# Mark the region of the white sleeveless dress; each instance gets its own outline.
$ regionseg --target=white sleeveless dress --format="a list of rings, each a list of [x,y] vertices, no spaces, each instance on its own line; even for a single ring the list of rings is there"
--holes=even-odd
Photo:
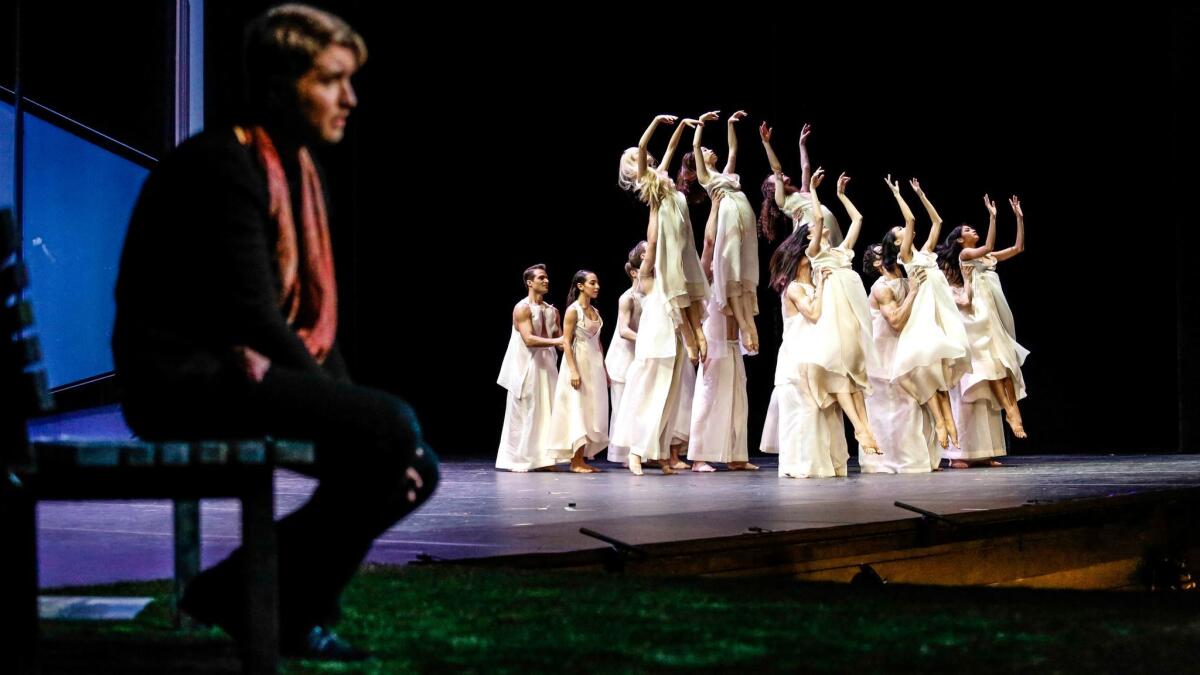
[[[565,354],[560,365],[554,399],[550,436],[552,449],[569,459],[579,447],[583,447],[585,456],[590,459],[609,445],[609,404],[607,378],[600,339],[600,331],[603,325],[602,317],[591,321],[580,304],[574,302],[566,311],[576,313],[577,319],[573,342],[570,347],[573,351],[581,382],[578,390],[571,386],[570,370],[565,361]]]
[[[682,311],[693,303],[702,303],[708,296],[708,285],[699,262],[685,200],[678,191],[672,189],[668,198],[657,207],[657,236],[653,286],[643,302],[634,359],[626,373],[625,388],[614,428],[612,443],[645,460],[669,459],[671,446],[675,440],[685,366],[690,366],[677,329],[687,324]]]
[[[959,445],[950,447],[945,454],[952,459],[974,460],[998,457],[1007,454],[1001,406],[987,382],[1011,377],[1017,400],[1025,398],[1026,389],[1021,368],[1029,351],[1016,342],[1012,315],[995,270],[997,261],[991,254],[966,262],[973,267],[973,294],[970,308],[961,312],[970,343],[972,372],[963,377],[957,390],[952,393],[952,402],[959,435]]]
[[[803,225],[812,225],[812,204],[810,195],[806,192],[796,192],[787,196],[782,211],[793,219],[793,232]],[[831,245],[836,246],[840,245],[844,238],[840,225],[835,215],[825,204],[821,204],[824,227],[830,231],[829,240]]]
[[[705,187],[711,199],[722,198],[719,207],[714,245],[712,294],[703,326],[708,344],[708,362],[699,366],[690,416],[689,460],[726,463],[748,461],[747,427],[748,423],[748,402],[743,350],[738,339],[727,340],[727,327],[737,322],[733,316],[732,299],[737,296],[752,316],[758,314],[757,288],[759,276],[758,243],[754,215],[736,174],[713,173]]]
[[[896,383],[923,405],[938,391],[950,391],[971,368],[969,341],[949,285],[944,275],[938,267],[934,254],[918,250],[912,252],[911,260],[903,265],[910,279],[920,269],[924,269],[925,281],[920,285],[908,320],[898,339],[889,373],[889,381]]]
[[[842,412],[836,404],[819,405],[813,391],[811,368],[797,359],[796,354],[803,350],[813,326],[800,312],[788,317],[786,310],[787,302],[783,299],[784,332],[777,361],[775,385],[770,401],[760,445],[762,452],[779,455],[779,476],[793,478],[817,478],[847,475],[848,450]],[[815,294],[815,288],[806,284],[799,284],[810,298]]]
[[[838,386],[828,393],[852,393],[858,391],[871,391],[867,372],[878,368],[878,360],[872,335],[873,331],[868,301],[860,276],[852,269],[853,251],[837,247],[826,247],[810,258],[813,276],[828,268],[832,272],[824,284],[821,315],[816,324],[808,331],[809,339],[796,356],[801,362],[828,372],[827,381],[838,380]]]

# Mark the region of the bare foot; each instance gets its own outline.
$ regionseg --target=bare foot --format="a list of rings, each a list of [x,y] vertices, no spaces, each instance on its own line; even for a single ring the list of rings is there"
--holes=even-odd
[[[1022,421],[1019,416],[1014,416],[1010,414],[1006,416],[1006,420],[1012,431],[1014,436],[1023,439],[1028,437],[1023,427]]]
[[[948,449],[948,434],[945,426],[941,425],[935,426],[936,441],[939,446],[944,449]],[[964,466],[959,468],[965,468]]]
[[[697,350],[697,354],[699,361],[707,362],[707,353],[708,347],[706,338],[702,332],[697,331],[696,338]]]
[[[693,463],[690,471],[704,473],[712,472],[716,472],[716,469],[706,462],[702,461],[698,461]]]
[[[1002,463],[994,459],[990,460],[989,460],[987,465],[990,467],[1000,467],[1004,466]]]
[[[597,467],[594,467],[581,460],[577,463],[573,461],[570,466],[570,471],[576,473],[592,473],[601,472],[602,470]]]
[[[949,442],[956,447],[962,447],[959,445],[958,430],[956,426],[952,421],[947,424],[947,433],[949,438]]]
[[[700,357],[698,352],[695,346],[685,344],[686,351],[688,360],[692,365],[696,365],[700,361]]]
[[[669,462],[661,462],[661,470],[663,475],[672,475],[676,473],[676,470],[671,466]]]
[[[629,461],[628,466],[631,473],[637,476],[643,475],[641,459],[636,455],[631,454],[629,457]]]
[[[1006,411],[1010,427],[1013,429],[1015,435],[1021,438],[1026,438],[1023,426],[1023,419],[1018,405],[1014,400]]]
[[[757,331],[741,332],[742,347],[748,352],[757,354],[759,347]]]
[[[676,458],[670,465],[672,469],[681,470],[687,470],[691,468],[691,466],[682,460]]]
[[[728,469],[732,471],[740,471],[744,470],[753,471],[757,471],[760,467],[749,462],[732,462],[727,464]]]
[[[868,454],[882,455],[883,453],[878,447],[878,443],[869,431],[857,432],[856,430],[855,435],[856,439]]]
[[[948,466],[952,469],[966,469],[971,466],[965,461],[959,460],[951,460]]]

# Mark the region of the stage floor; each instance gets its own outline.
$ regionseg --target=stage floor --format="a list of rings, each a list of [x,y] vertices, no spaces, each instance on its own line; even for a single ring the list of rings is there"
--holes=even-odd
[[[892,505],[897,500],[939,513],[948,514],[1074,499],[1200,486],[1200,455],[1114,456],[1010,456],[1003,468],[956,470],[910,475],[861,475],[854,466],[849,477],[838,479],[785,479],[777,476],[773,457],[754,459],[764,467],[761,471],[662,476],[655,469],[638,478],[616,465],[599,463],[607,471],[601,474],[539,473],[514,474],[494,471],[491,460],[445,460],[440,488],[428,504],[379,539],[368,557],[371,562],[403,564],[422,554],[446,559],[595,548],[605,545],[578,532],[584,526],[632,544],[738,535],[753,527],[777,531],[912,518],[916,515]],[[172,575],[170,502],[52,502],[39,505],[41,584],[46,587],[168,577]],[[206,566],[223,557],[239,540],[239,506],[232,500],[210,500],[202,504],[203,559]],[[277,480],[277,508],[281,514],[297,508],[312,492],[314,480],[281,470]]]

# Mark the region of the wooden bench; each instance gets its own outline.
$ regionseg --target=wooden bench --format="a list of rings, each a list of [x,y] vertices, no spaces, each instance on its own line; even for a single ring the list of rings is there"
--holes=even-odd
[[[26,420],[52,411],[53,403],[34,326],[32,305],[24,293],[29,281],[19,255],[20,238],[8,209],[0,212],[0,365],[0,531],[0,671],[22,673],[39,673],[38,640],[38,569],[36,539],[36,503],[41,500],[138,499],[172,499],[174,507],[175,579],[174,596],[176,607],[184,587],[199,570],[200,556],[199,499],[204,498],[238,498],[242,506],[242,538],[246,556],[246,603],[248,634],[242,657],[244,673],[276,673],[278,658],[278,578],[274,518],[274,468],[312,466],[316,456],[312,443],[269,439],[220,439],[159,442],[63,439],[29,440]]]

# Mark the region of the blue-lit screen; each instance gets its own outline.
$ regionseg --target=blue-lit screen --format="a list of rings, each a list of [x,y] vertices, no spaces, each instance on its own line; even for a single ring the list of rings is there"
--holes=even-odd
[[[121,249],[132,208],[148,170],[141,166],[27,113],[24,117],[23,227],[25,260],[31,276],[30,292],[51,387],[57,387],[108,373],[113,370],[110,343],[115,307],[113,294]],[[0,125],[5,124],[5,111],[11,124],[12,106],[0,111]]]
[[[13,203],[13,194],[14,166],[13,162],[15,130],[15,115],[14,108],[6,103],[0,103],[0,208],[11,207]]]

